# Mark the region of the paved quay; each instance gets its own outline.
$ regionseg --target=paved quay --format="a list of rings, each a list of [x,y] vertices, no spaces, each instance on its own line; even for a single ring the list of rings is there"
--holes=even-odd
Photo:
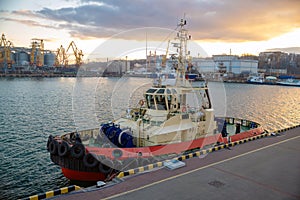
[[[51,199],[64,199],[68,200],[83,199],[185,199],[241,199],[245,200],[250,199],[300,199],[300,127],[282,133],[278,136],[272,136],[252,141],[225,149],[210,153],[205,156],[198,157],[185,160],[186,166],[175,170],[169,170],[164,168],[150,172],[123,177],[124,181],[113,186],[91,191],[84,189],[77,192],[67,194],[54,197]]]

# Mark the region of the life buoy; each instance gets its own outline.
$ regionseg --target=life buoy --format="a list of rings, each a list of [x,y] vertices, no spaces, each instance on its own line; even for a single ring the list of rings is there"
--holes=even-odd
[[[66,141],[62,141],[58,146],[58,155],[64,157],[62,156],[66,156],[69,152],[70,147],[69,146],[67,142]]]
[[[51,155],[57,155],[58,151],[58,142],[56,140],[52,140],[49,144],[49,151]]]
[[[83,159],[83,162],[86,167],[88,167],[92,168],[97,166],[98,165],[98,161],[95,154],[89,153],[85,155]]]
[[[99,164],[99,171],[104,174],[106,174],[110,173],[113,167],[113,163],[112,160],[108,159],[104,159],[100,161]]]
[[[70,150],[71,156],[75,158],[82,158],[85,153],[85,148],[83,144],[79,143],[78,143],[74,145],[73,145]]]

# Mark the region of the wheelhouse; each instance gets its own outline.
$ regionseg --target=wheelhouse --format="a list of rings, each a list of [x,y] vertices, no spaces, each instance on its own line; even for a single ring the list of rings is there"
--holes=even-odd
[[[205,109],[211,108],[211,104],[209,96],[207,87],[199,87],[197,88],[193,87],[180,89],[176,88],[168,87],[152,87],[145,92],[144,96],[146,103],[146,108],[149,109],[159,111],[167,111],[168,113],[173,112],[180,112],[178,111],[184,112],[188,108],[197,108],[201,107]]]
[[[178,92],[173,88],[149,88],[144,95],[145,97],[146,102],[146,106],[148,109],[166,111],[173,111],[179,107],[177,105],[176,107],[178,100]]]

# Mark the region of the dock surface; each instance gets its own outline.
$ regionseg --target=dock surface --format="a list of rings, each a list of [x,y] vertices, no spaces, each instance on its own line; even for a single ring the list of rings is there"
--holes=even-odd
[[[300,199],[300,127],[284,132],[277,136],[272,136],[252,141],[225,149],[210,153],[205,156],[193,158],[184,161],[187,166],[174,170],[169,170],[164,168],[149,172],[124,177],[125,181],[109,187],[93,190],[84,189],[78,192],[68,194],[54,197],[51,199],[62,199],[66,200],[85,199],[147,199],[151,200],[156,199],[214,199],[218,200],[223,199],[244,199],[242,200],[253,199]]]

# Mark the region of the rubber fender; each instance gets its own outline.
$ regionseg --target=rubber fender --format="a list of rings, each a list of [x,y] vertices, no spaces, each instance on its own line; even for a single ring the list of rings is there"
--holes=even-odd
[[[83,162],[86,167],[88,167],[92,168],[97,166],[99,162],[98,161],[96,155],[91,153],[89,153],[85,155],[83,159]]]
[[[78,143],[74,145],[73,145],[70,150],[71,156],[75,158],[79,158],[78,159],[83,157],[85,153],[85,148],[83,144],[79,143]]]
[[[76,132],[75,134],[74,132],[74,135],[72,137],[74,140],[76,144],[82,143],[82,141],[80,137],[80,134]]]
[[[64,157],[62,156],[66,156],[69,152],[70,148],[69,144],[65,141],[62,141],[58,146],[58,155]]]
[[[110,173],[113,167],[114,167],[113,165],[113,161],[109,159],[106,158],[106,159],[101,160],[99,163],[99,171],[104,174],[106,174]]]
[[[50,143],[53,139],[53,136],[51,135],[49,135],[47,142],[47,149],[49,152],[49,147]]]
[[[52,140],[49,144],[49,150],[50,154],[55,155],[57,155],[58,151],[58,142],[56,140]]]

